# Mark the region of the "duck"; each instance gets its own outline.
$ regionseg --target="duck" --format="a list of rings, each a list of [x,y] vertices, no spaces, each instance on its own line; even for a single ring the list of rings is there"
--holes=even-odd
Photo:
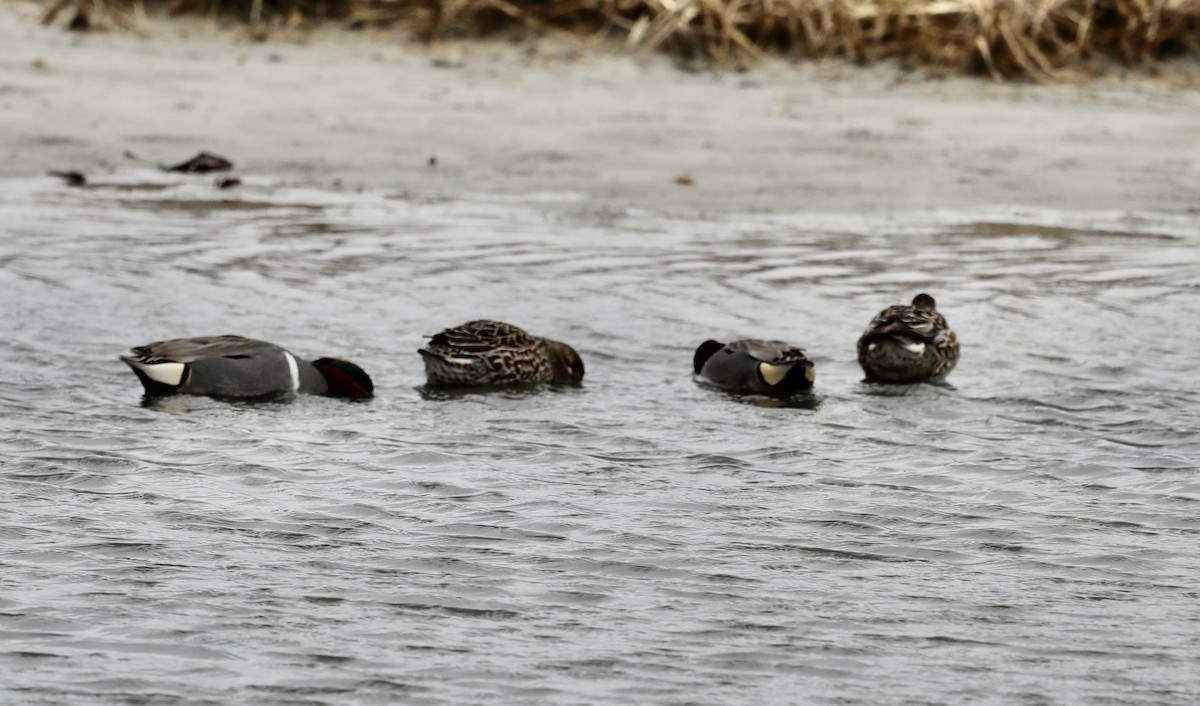
[[[234,335],[222,335],[164,340],[132,348],[129,354],[119,356],[134,372],[142,384],[147,398],[183,394],[236,398],[256,398],[289,393],[301,393],[350,398],[369,398],[373,396],[373,382],[366,372],[352,362],[335,358],[324,358],[308,361],[275,344]]]
[[[811,389],[815,379],[815,366],[804,354],[804,350],[782,341],[746,339],[725,343],[710,339],[701,343],[694,354],[693,363],[694,372],[710,383],[728,392],[759,394],[775,397],[786,397]]]
[[[491,320],[473,320],[431,336],[425,347],[417,349],[425,364],[427,381],[430,386],[495,386],[528,383],[577,384],[583,380],[585,370],[583,360],[575,349],[562,342],[533,335],[512,324]]]
[[[955,366],[959,358],[960,347],[956,335],[950,328],[944,316],[937,311],[935,299],[927,293],[921,293],[914,298],[911,305],[890,306],[875,316],[857,342],[857,357],[868,381],[888,383],[911,383],[943,379]]]

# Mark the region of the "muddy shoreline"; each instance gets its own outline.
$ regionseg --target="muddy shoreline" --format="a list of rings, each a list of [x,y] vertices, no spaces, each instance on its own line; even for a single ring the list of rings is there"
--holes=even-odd
[[[936,79],[892,67],[767,61],[748,72],[688,73],[658,55],[622,56],[556,41],[521,44],[487,41],[425,47],[334,30],[307,35],[302,42],[253,43],[200,22],[154,23],[147,38],[118,32],[75,34],[39,25],[33,4],[0,5],[0,176],[43,178],[49,169],[76,169],[98,179],[179,160],[205,149],[233,159],[238,175],[251,180],[326,188],[386,190],[441,198],[470,194],[530,195],[589,208],[644,209],[667,212],[873,212],[1010,207],[1191,213],[1200,206],[1200,91],[1166,79],[1106,80],[1070,85],[997,84],[978,78]]]

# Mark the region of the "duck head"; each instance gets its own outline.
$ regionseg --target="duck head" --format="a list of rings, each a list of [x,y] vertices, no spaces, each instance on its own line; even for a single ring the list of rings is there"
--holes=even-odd
[[[334,397],[369,398],[373,396],[373,382],[366,372],[353,363],[345,360],[333,358],[320,358],[312,363],[325,378],[329,388],[329,395]]]
[[[724,348],[725,344],[715,340],[709,339],[700,344],[694,354],[693,365],[695,374],[700,374],[706,362],[716,353]]]
[[[559,384],[579,384],[584,377],[585,369],[582,359],[574,348],[562,342],[545,339],[547,353],[553,372],[553,382]]]

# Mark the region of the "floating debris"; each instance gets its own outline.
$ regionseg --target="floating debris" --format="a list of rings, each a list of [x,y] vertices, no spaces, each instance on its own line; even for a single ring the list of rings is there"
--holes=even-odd
[[[681,185],[690,186],[695,184],[695,180],[691,175],[687,174],[681,174],[675,178],[675,183]]]
[[[221,157],[205,152],[201,152],[191,159],[173,166],[159,165],[162,170],[170,172],[197,173],[207,173],[217,171],[225,171],[233,168],[232,162]]]
[[[66,184],[70,186],[83,186],[87,181],[86,177],[82,172],[71,170],[58,171],[60,170],[52,170],[48,172],[49,176],[57,177],[63,179]]]
[[[242,181],[239,177],[233,176],[225,176],[217,179],[214,185],[221,189],[227,189],[236,187],[241,185]]]

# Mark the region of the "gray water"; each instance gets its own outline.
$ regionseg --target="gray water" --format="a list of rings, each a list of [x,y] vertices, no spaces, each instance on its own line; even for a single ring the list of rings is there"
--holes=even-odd
[[[1088,704],[1193,704],[1200,696],[1200,375],[1200,216],[1018,210],[854,216],[697,214],[692,220],[602,209],[570,194],[440,199],[407,194],[320,192],[251,181],[235,194],[213,190],[209,180],[133,173],[84,190],[45,180],[5,182],[0,192],[0,665],[0,702],[23,703]],[[313,397],[257,405],[181,397],[143,406],[138,382],[115,357],[130,346],[164,338],[228,333],[271,339],[304,356],[347,356],[373,374],[378,398],[364,403]],[[588,365],[583,387],[461,395],[425,392],[417,346],[440,328],[493,316],[575,345]],[[853,344],[872,314],[928,290],[962,340],[963,358],[945,386],[878,387],[861,383]],[[691,351],[705,337],[775,336],[803,346],[818,366],[816,394],[784,403],[726,395],[698,385],[690,374]]]

